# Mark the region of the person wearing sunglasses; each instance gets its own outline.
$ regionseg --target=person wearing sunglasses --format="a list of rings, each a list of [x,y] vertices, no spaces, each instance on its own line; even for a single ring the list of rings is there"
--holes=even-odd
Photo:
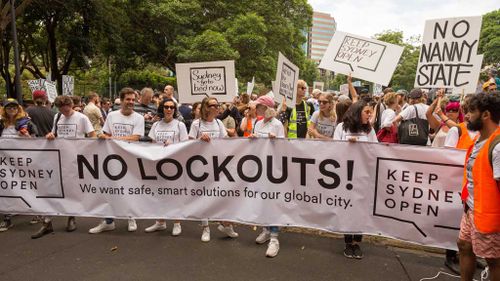
[[[164,144],[165,146],[170,144],[177,143],[188,140],[187,130],[185,124],[177,119],[178,111],[177,105],[173,99],[166,98],[160,103],[157,111],[159,115],[163,115],[163,119],[154,123],[152,126],[148,136],[152,139],[153,142]],[[166,222],[165,220],[156,220],[155,224],[145,229],[145,233],[151,233],[153,232],[167,229]],[[181,234],[182,230],[180,222],[178,221],[174,223],[172,231],[172,236],[177,236]]]
[[[310,119],[314,109],[313,105],[307,103],[304,99],[307,89],[307,83],[303,80],[298,80],[297,87],[296,104],[294,108],[287,108],[285,99],[281,106],[281,112],[279,118],[280,121],[284,124],[286,132],[287,137],[291,139],[302,138],[306,138],[308,131],[308,127],[311,123]]]
[[[460,109],[460,102],[449,102],[447,98],[444,95],[445,91],[442,89],[436,93],[436,98],[431,105],[427,110],[426,115],[430,127],[435,131],[434,138],[431,145],[434,147],[444,147],[445,142],[449,129],[447,125],[448,122],[457,124],[463,122],[463,116]],[[438,116],[440,120],[435,117]]]
[[[9,98],[3,103],[3,107],[0,111],[0,138],[28,138],[37,134],[36,127],[27,116],[23,109],[16,99]],[[12,215],[6,214],[3,220],[0,224],[0,232],[4,232],[13,227],[12,219]]]
[[[322,93],[318,95],[319,110],[314,112],[311,118],[311,123],[308,128],[308,132],[312,137],[320,139],[325,139],[332,140],[337,120],[336,119],[334,100],[333,94],[327,93]]]
[[[191,126],[189,134],[189,139],[199,139],[207,143],[214,139],[227,137],[227,132],[225,127],[221,120],[217,119],[219,112],[219,105],[218,100],[214,97],[207,97],[202,100],[200,111],[200,119],[194,120]],[[226,223],[222,223],[218,226],[218,230],[226,234],[228,237],[235,238],[239,236],[234,230],[232,224]],[[210,242],[210,230],[208,220],[206,219],[201,221],[203,229],[201,239],[204,242]]]

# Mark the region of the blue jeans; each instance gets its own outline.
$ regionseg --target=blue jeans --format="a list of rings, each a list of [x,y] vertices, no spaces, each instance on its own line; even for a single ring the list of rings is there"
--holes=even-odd
[[[105,218],[106,224],[110,224],[114,222],[114,219],[112,218]]]
[[[275,234],[279,233],[279,227],[277,226],[270,226],[268,227],[264,227],[267,229],[272,233],[276,233]]]

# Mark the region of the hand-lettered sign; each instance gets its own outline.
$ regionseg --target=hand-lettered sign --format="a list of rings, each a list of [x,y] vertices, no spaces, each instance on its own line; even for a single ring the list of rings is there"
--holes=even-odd
[[[283,54],[279,53],[275,84],[274,84],[273,88],[274,98],[275,102],[282,103],[283,101],[283,97],[285,97],[287,106],[291,107],[295,106],[296,95],[297,89],[297,85],[299,74],[299,68],[288,60]]]

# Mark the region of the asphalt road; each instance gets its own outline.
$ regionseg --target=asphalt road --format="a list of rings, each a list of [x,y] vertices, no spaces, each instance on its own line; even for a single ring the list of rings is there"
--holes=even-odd
[[[234,229],[241,235],[236,239],[224,238],[223,234],[218,231],[215,224],[211,225],[212,240],[208,243],[200,242],[201,228],[198,222],[183,222],[183,233],[178,237],[172,237],[170,233],[172,224],[168,222],[168,230],[150,234],[143,232],[144,228],[151,225],[154,221],[148,220],[138,221],[139,231],[132,233],[127,232],[127,221],[116,221],[117,230],[110,232],[93,235],[87,233],[89,228],[95,226],[99,219],[91,218],[77,218],[78,229],[72,233],[64,232],[65,218],[54,218],[55,233],[36,240],[29,238],[41,225],[29,225],[30,217],[17,216],[13,218],[15,226],[8,231],[0,234],[0,280],[172,280],[288,280],[418,280],[434,276],[440,271],[449,272],[443,265],[444,260],[443,256],[420,251],[408,250],[368,243],[361,244],[365,257],[361,260],[346,259],[343,255],[343,240],[309,234],[286,232],[280,234],[280,254],[274,258],[265,258],[266,245],[257,245],[254,241],[259,232],[248,226],[238,226]],[[441,275],[436,280],[459,280],[459,279]]]

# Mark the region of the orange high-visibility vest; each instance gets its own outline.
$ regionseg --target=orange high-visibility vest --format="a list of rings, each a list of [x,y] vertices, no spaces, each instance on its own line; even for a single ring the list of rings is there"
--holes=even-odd
[[[246,137],[250,136],[252,134],[253,130],[253,125],[252,118],[247,118],[246,121],[247,121],[246,128],[245,128],[243,136]]]
[[[472,168],[474,190],[474,207],[473,211],[474,215],[474,222],[477,229],[480,233],[496,233],[500,232],[500,182],[495,180],[493,176],[493,169],[489,157],[490,144],[496,137],[500,135],[500,127],[498,127],[496,131],[486,140],[486,142],[479,152]],[[473,146],[470,146],[467,152],[464,169],[464,173],[462,193],[462,200],[465,202],[468,196],[467,183],[467,174],[466,167],[472,151]],[[474,142],[478,139],[479,135],[475,137]]]
[[[456,146],[456,148],[461,149],[467,149],[473,145],[474,143],[472,139],[470,138],[466,124],[462,122],[463,123],[458,124],[459,129],[461,133],[458,142]]]

